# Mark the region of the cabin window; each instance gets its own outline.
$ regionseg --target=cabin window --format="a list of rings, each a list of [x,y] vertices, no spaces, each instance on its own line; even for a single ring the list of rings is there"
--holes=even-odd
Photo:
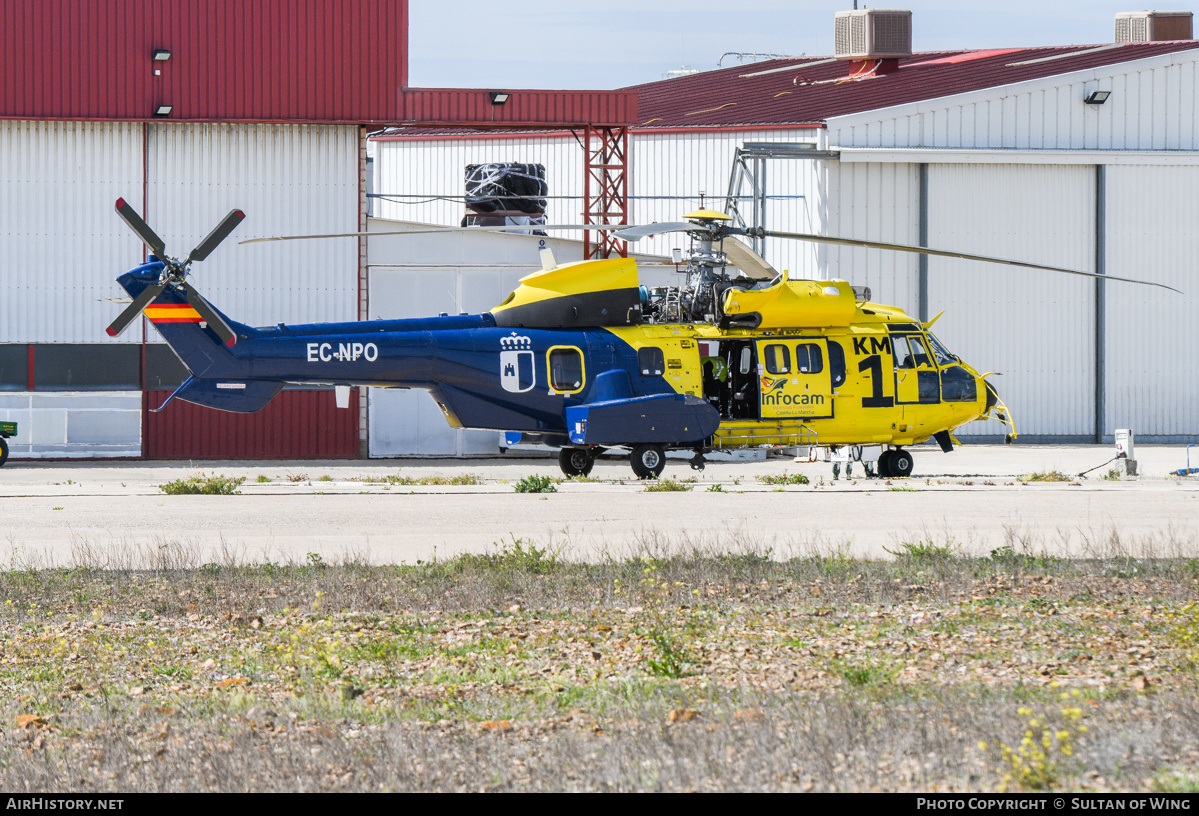
[[[767,372],[774,375],[787,374],[791,372],[790,352],[787,346],[779,344],[770,344],[765,347],[765,357]]]
[[[798,373],[807,374],[815,374],[823,371],[823,356],[819,346],[815,344],[801,344],[796,347],[796,369]]]
[[[833,387],[841,386],[845,381],[845,359],[843,347],[837,342],[829,341],[828,346],[829,360],[832,382]]]
[[[584,365],[581,351],[577,348],[571,347],[555,347],[549,351],[548,356],[549,375],[550,387],[557,392],[573,393],[582,390],[584,381]]]
[[[662,349],[655,347],[644,347],[638,350],[638,363],[641,376],[656,376],[664,374],[665,368],[665,359]]]

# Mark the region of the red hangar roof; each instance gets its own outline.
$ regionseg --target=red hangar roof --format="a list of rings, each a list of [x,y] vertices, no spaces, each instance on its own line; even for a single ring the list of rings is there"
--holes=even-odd
[[[857,63],[817,57],[766,61],[630,87],[638,94],[638,130],[748,127],[819,126],[831,117],[956,94],[1191,49],[1199,49],[1199,41],[1160,42],[921,53],[898,61],[898,69],[890,73],[868,74],[875,62]],[[854,68],[862,72],[858,78],[849,77]]]
[[[287,122],[469,125],[474,127],[584,124],[628,124],[636,119],[636,93],[631,91],[511,91],[507,104],[494,104],[488,89],[407,89],[408,0],[0,0],[0,118],[41,120]]]

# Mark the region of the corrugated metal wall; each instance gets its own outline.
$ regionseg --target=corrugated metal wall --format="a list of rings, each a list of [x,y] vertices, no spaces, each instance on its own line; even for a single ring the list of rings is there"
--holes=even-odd
[[[1183,294],[1113,282],[1106,283],[1107,342],[1106,351],[1107,436],[1117,428],[1131,428],[1140,436],[1199,438],[1199,370],[1192,351],[1199,311],[1199,232],[1195,228],[1195,215],[1199,210],[1199,167],[1136,166],[1107,168],[1107,270],[1109,274],[1157,281],[1181,289]]]
[[[453,225],[463,217],[464,169],[469,164],[488,162],[528,162],[546,165],[551,198],[546,218],[552,223],[582,223],[583,151],[571,134],[529,134],[474,138],[446,138],[379,140],[376,146],[377,195],[395,197],[377,199],[375,213],[381,218]],[[676,220],[699,207],[702,192],[706,206],[723,209],[735,149],[747,142],[811,143],[817,139],[817,130],[804,129],[695,133],[633,133],[630,137],[630,219],[635,223]],[[767,226],[788,231],[813,231],[819,222],[818,205],[808,196],[817,189],[818,163],[810,160],[773,160],[767,163],[767,195],[781,197],[768,201]],[[775,266],[803,276],[813,274],[817,267],[815,247],[768,239],[766,257]],[[635,252],[668,255],[673,246],[685,246],[685,236],[644,239],[635,245]]]
[[[0,111],[0,117],[150,120],[158,104],[172,105],[171,117],[194,120],[397,121],[403,112],[400,89],[407,84],[407,0],[105,0],[0,0]],[[169,61],[152,61],[154,49],[171,50]]]
[[[376,143],[375,171],[376,175],[374,215],[383,219],[457,226],[464,216],[465,169],[467,165],[494,162],[540,163],[546,167],[549,195],[547,218],[550,223],[565,224],[582,223],[583,156],[579,144],[570,133],[543,134],[507,135],[490,138],[435,138],[418,140],[381,140]]]
[[[238,414],[214,410],[175,400],[161,413],[151,413],[148,409],[159,407],[171,391],[147,391],[144,396],[145,424],[144,457],[151,459],[281,459],[356,458],[358,454],[358,390],[351,389],[349,409],[337,409],[333,389],[311,390],[283,390],[264,410],[251,414]]]
[[[192,282],[211,301],[235,319],[253,325],[349,320],[357,318],[358,239],[350,238],[239,245],[238,241],[253,237],[354,232],[358,227],[358,127],[349,126],[190,124],[150,125],[148,151],[149,192],[146,220],[166,242],[169,255],[184,257],[232,208],[241,208],[247,217],[236,230],[205,262],[194,264]],[[108,204],[105,215],[124,229]],[[157,331],[147,339],[158,342]]]
[[[1020,434],[1080,436],[1094,434],[1095,332],[1094,282],[1072,276],[934,257],[929,260],[929,315],[946,312],[933,329],[950,350],[981,371],[999,372],[993,383],[1014,414]],[[929,166],[929,246],[1013,258],[1086,271],[1095,270],[1095,170],[1087,166],[978,165],[950,164]],[[957,435],[1003,434],[1002,426],[993,421],[968,425]]]
[[[911,244],[918,244],[918,216],[919,180],[917,166],[906,164],[823,162],[827,167],[819,189],[827,196],[825,229],[814,230],[827,235]],[[875,250],[821,245],[817,250],[821,277],[845,279],[855,285],[868,285],[876,302],[899,306],[916,315],[918,292],[918,256]]]
[[[142,125],[131,124],[0,121],[0,208],[4,221],[0,258],[0,342],[109,342],[103,328],[116,316],[119,307],[99,300],[124,295],[112,280],[141,260],[140,242],[114,213],[114,201],[122,195],[140,210],[142,203]],[[133,325],[119,342],[140,341],[140,324]]]
[[[980,91],[829,119],[829,144],[844,147],[925,147],[1042,149],[1199,150],[1196,95],[1199,90],[1199,51],[1189,51],[1144,59]],[[1081,101],[1088,92],[1101,89],[1113,92],[1104,105],[1087,105]]]

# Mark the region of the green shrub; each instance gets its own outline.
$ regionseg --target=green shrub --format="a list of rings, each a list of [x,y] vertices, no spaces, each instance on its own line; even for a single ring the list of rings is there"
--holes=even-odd
[[[233,478],[222,475],[215,475],[207,476],[200,473],[185,480],[176,480],[159,486],[162,491],[169,495],[201,494],[206,495],[231,495],[240,493],[239,487],[244,482],[246,477]]]
[[[805,485],[809,484],[809,478],[802,474],[788,474],[785,472],[780,475],[759,475],[756,477],[759,482],[769,485]]]
[[[520,493],[544,493],[557,492],[553,479],[547,476],[530,475],[521,479],[515,486],[515,492]]]
[[[691,491],[695,485],[669,479],[661,479],[646,483],[645,492],[676,492]]]

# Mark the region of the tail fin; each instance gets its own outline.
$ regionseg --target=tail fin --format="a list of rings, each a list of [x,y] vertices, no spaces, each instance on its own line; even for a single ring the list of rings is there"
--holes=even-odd
[[[199,313],[187,300],[185,293],[169,284],[144,310],[145,315],[193,375],[198,378],[214,378],[245,377],[246,362],[236,357]],[[143,265],[119,277],[118,282],[135,300],[143,290],[158,279],[162,266],[160,262],[155,261]],[[249,327],[231,320],[213,307],[239,337],[254,331]]]

